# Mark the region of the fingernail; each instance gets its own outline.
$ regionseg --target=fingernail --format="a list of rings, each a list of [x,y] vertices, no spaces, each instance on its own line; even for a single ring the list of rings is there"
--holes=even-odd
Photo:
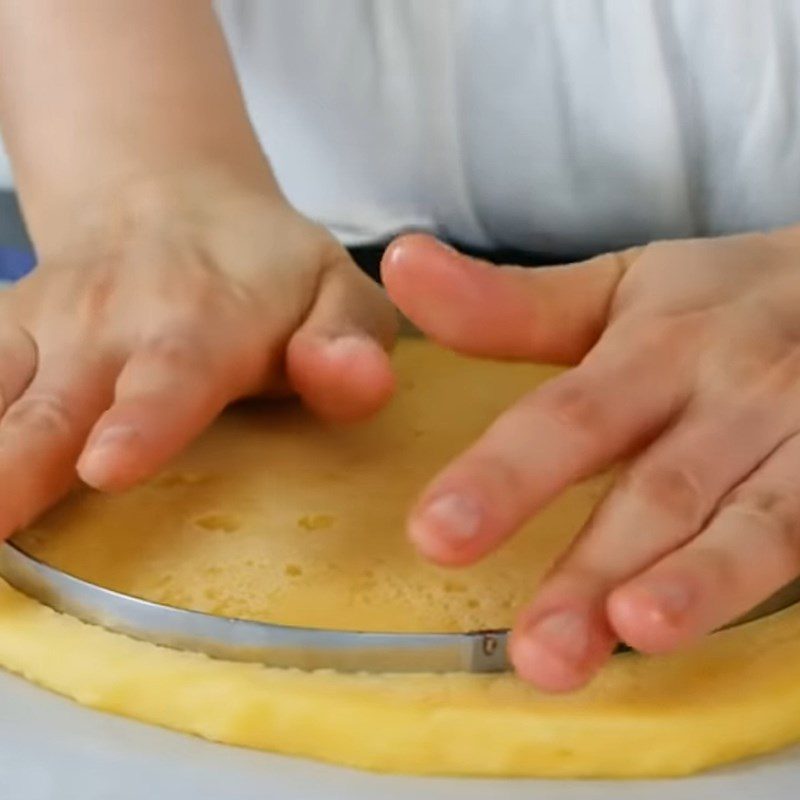
[[[675,582],[654,582],[646,583],[640,587],[640,591],[651,600],[656,612],[667,618],[677,618],[681,616],[689,609],[692,599],[691,594],[686,585]]]
[[[456,493],[449,493],[440,496],[427,505],[418,518],[417,524],[425,535],[431,535],[458,543],[470,540],[476,536],[479,530],[481,521],[481,513],[478,503],[472,498]]]
[[[93,478],[103,472],[108,451],[124,449],[125,445],[129,444],[137,438],[138,434],[133,428],[125,426],[118,426],[105,429],[88,446],[82,455],[79,462],[79,469],[84,476]]]
[[[127,426],[115,426],[103,430],[97,438],[90,443],[89,453],[106,449],[110,447],[118,447],[123,444],[132,442],[138,435],[134,428]]]
[[[369,346],[370,340],[362,336],[354,335],[350,334],[341,336],[330,340],[327,346],[328,352],[338,358],[347,358],[356,353],[364,351],[365,346]]]
[[[551,613],[532,625],[526,633],[527,637],[547,649],[554,652],[565,660],[575,662],[581,661],[588,654],[590,639],[588,617],[583,613],[573,610],[564,610]]]

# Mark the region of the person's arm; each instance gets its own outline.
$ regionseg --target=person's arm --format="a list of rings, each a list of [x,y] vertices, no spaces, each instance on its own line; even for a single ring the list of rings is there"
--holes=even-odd
[[[121,489],[150,476],[189,442],[232,400],[264,392],[296,392],[313,410],[334,419],[355,419],[377,409],[392,391],[392,375],[384,348],[390,344],[397,321],[381,290],[362,274],[332,235],[294,210],[281,195],[249,124],[226,47],[209,2],[201,0],[0,0],[0,121],[39,261],[33,273],[0,297],[0,540],[31,520],[66,491],[77,475],[98,489]]]
[[[63,243],[75,207],[113,203],[127,187],[140,194],[158,190],[168,177],[210,174],[252,185],[260,191],[278,190],[250,126],[225,41],[209,0],[72,0],[66,3],[55,0],[0,0],[0,117],[26,219],[38,247],[52,241]]]

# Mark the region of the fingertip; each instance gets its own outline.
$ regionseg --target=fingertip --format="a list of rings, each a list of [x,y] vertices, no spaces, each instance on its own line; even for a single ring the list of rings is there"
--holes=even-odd
[[[143,473],[140,456],[140,436],[134,428],[127,426],[109,426],[95,429],[79,457],[76,468],[79,477],[87,485],[98,490],[108,492],[121,491],[130,487],[147,476]]]
[[[297,337],[290,342],[287,353],[287,368],[290,382],[302,399],[315,413],[332,422],[345,423],[358,421],[367,418],[383,408],[393,395],[395,388],[395,377],[388,354],[375,340],[363,334],[349,334],[329,339],[321,336],[309,336]]]
[[[409,539],[423,558],[441,566],[466,566],[478,560],[485,551],[483,528],[485,515],[478,500],[471,496],[454,492],[440,492],[427,497],[412,512],[408,526]]]
[[[547,692],[567,692],[577,690],[587,684],[610,657],[615,643],[613,634],[591,609],[563,607],[551,610],[545,613],[529,608],[524,611],[514,627],[509,645],[509,656],[518,676]]]
[[[407,263],[415,263],[417,258],[428,253],[446,253],[457,254],[457,251],[448,244],[442,242],[431,234],[416,232],[399,235],[385,249],[381,262],[381,271],[382,277],[401,268]]]
[[[607,612],[610,624],[620,639],[636,651],[653,655],[666,653],[674,650],[693,637],[687,626],[691,605],[690,595],[684,587],[666,583],[650,586],[633,583],[619,587],[610,594],[607,601]]]
[[[429,295],[434,294],[434,299],[465,291],[459,274],[453,272],[453,267],[462,268],[466,258],[452,247],[427,234],[414,233],[400,236],[387,247],[381,262],[381,278],[389,296],[400,309],[415,321],[426,322],[430,311]],[[439,306],[438,311],[443,314],[448,310]]]
[[[420,532],[420,527],[411,522],[408,527],[408,537],[413,547],[424,560],[441,567],[464,567],[469,566],[479,560],[480,556],[467,551],[462,551],[429,535],[424,531]]]
[[[589,680],[589,676],[533,639],[522,635],[513,635],[509,644],[509,657],[515,672],[520,679],[545,692],[555,694],[575,691],[583,687]]]

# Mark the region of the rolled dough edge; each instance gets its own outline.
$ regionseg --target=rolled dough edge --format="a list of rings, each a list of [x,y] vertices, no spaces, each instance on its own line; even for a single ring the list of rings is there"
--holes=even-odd
[[[715,765],[770,751],[800,740],[800,609],[796,608],[709,638],[691,651],[662,658],[618,657],[587,692],[564,697],[543,696],[509,676],[439,675],[349,675],[326,672],[309,673],[214,660],[199,654],[173,651],[118,635],[57,613],[24,596],[0,580],[0,666],[86,706],[221,742],[383,772],[443,775],[630,778],[686,775]]]

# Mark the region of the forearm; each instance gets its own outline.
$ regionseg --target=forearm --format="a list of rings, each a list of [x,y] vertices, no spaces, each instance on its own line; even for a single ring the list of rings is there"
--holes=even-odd
[[[0,0],[0,120],[28,221],[34,236],[90,196],[112,200],[124,185],[147,184],[162,175],[189,173],[199,165],[233,175],[237,179],[277,188],[248,121],[229,54],[210,2],[201,0],[37,0]]]

